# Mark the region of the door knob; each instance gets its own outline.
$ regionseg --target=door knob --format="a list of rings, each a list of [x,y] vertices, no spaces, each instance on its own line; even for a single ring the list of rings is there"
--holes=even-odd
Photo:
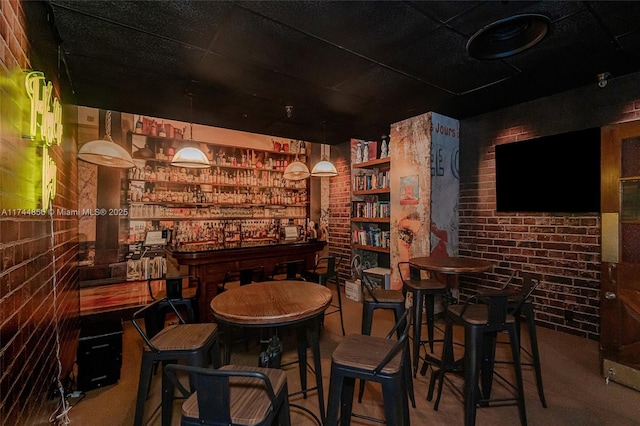
[[[609,300],[613,300],[616,299],[617,295],[613,292],[605,292],[605,299]]]

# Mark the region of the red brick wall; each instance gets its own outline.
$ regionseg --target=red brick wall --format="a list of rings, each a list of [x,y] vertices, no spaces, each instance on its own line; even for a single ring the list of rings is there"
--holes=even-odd
[[[56,215],[53,221],[47,215],[35,217],[12,211],[2,211],[24,196],[16,188],[18,183],[35,177],[21,166],[30,161],[41,161],[31,142],[21,138],[21,130],[14,125],[16,108],[11,102],[14,97],[11,86],[0,84],[0,184],[0,425],[49,424],[48,417],[55,409],[58,401],[50,401],[48,397],[54,380],[59,376],[58,355],[62,365],[62,377],[68,377],[74,362],[78,335],[79,301],[77,270],[77,239],[78,222],[76,217],[67,218]],[[23,3],[16,1],[0,1],[0,82],[5,82],[8,74],[31,68],[31,53],[25,30]],[[54,202],[54,213],[58,208],[77,209],[77,176],[75,141],[66,133],[63,144],[49,149],[50,154],[57,165],[57,195]],[[56,75],[47,75],[52,81]]]
[[[573,334],[595,339],[599,339],[600,257],[600,214],[509,214],[496,212],[494,147],[498,144],[626,121],[640,119],[640,74],[616,79],[603,90],[595,83],[591,86],[461,121],[460,164],[461,171],[460,226],[460,255],[490,259],[497,265],[493,272],[486,275],[486,281],[466,276],[461,283],[462,294],[468,293],[480,286],[501,287],[513,270],[531,271],[541,275],[541,285],[535,294],[536,319],[540,325]],[[576,153],[577,162],[580,154]]]
[[[351,240],[350,210],[351,200],[350,144],[350,141],[338,146],[333,146],[332,151],[331,160],[336,167],[339,175],[330,179],[329,222],[330,237],[329,242],[329,252],[333,254],[337,254],[341,256],[343,260],[338,269],[341,284],[347,279],[351,277],[350,269],[351,255],[351,250],[350,246]]]

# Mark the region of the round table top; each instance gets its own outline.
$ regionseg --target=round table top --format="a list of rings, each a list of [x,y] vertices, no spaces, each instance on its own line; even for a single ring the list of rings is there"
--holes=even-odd
[[[210,305],[215,319],[226,323],[245,326],[270,326],[290,324],[308,319],[324,311],[330,305],[332,298],[331,290],[320,284],[301,281],[284,281],[270,281],[254,283],[228,290],[214,297]]]
[[[411,258],[409,261],[411,265],[417,268],[444,273],[452,274],[473,273],[483,272],[492,269],[494,264],[486,260],[464,257],[432,257],[426,256]]]

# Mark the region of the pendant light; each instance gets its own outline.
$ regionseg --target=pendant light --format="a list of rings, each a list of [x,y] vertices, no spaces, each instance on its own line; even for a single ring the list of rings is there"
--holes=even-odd
[[[326,143],[326,122],[323,122],[324,140],[321,146],[321,158],[322,160],[315,165],[311,172],[311,176],[316,177],[333,177],[339,175],[334,165],[328,160],[329,156],[326,152],[330,150],[330,147]]]
[[[199,149],[191,146],[187,146],[177,151],[173,157],[171,164],[173,166],[180,167],[201,169],[208,168],[211,166],[206,154]],[[193,143],[193,121],[191,118],[190,127],[190,138]],[[193,95],[189,94],[191,102],[191,114],[192,116],[193,105]]]
[[[310,174],[308,167],[298,159],[298,155],[296,154],[295,160],[288,165],[284,171],[283,178],[289,180],[302,180],[308,178]],[[288,114],[290,112],[288,109]]]
[[[296,154],[295,160],[288,165],[285,170],[283,175],[284,179],[291,180],[302,180],[308,178],[310,175],[309,169],[305,164],[298,160],[298,156]]]
[[[132,158],[127,150],[113,141],[111,137],[111,121],[112,113],[110,110],[106,112],[105,121],[105,135],[104,139],[94,140],[83,144],[78,153],[78,158],[86,162],[109,167],[120,168],[131,168],[135,166]]]

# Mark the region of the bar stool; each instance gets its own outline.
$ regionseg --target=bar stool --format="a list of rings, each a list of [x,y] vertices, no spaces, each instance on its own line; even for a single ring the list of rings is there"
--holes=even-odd
[[[388,309],[393,310],[396,324],[400,323],[407,316],[404,290],[388,290],[374,287],[368,276],[363,275],[362,279],[363,289],[363,304],[362,327],[361,329],[362,335],[371,335],[372,324],[374,313],[376,309]],[[409,374],[408,392],[413,406],[415,408],[415,399],[413,389],[413,383],[411,374]],[[360,380],[358,402],[362,402],[362,397],[364,390],[364,381]],[[411,365],[410,354],[407,352],[405,356],[407,368]],[[402,324],[396,328],[399,337],[403,326]]]
[[[166,298],[170,300],[173,306],[178,307],[183,307],[187,313],[187,322],[192,323],[199,323],[198,301],[201,282],[199,277],[194,275],[187,276],[169,277],[150,279],[147,280],[147,286],[150,297],[152,301],[161,300]],[[146,324],[146,329],[147,333],[151,338],[155,333],[152,327],[158,327],[156,332],[164,327],[165,315],[158,317],[160,323],[153,326]],[[154,294],[152,283],[158,281],[164,281],[164,287]],[[172,310],[167,303],[163,303],[162,310],[171,314]],[[183,280],[187,280],[187,287],[183,287]]]
[[[331,310],[325,312],[322,319],[322,324],[324,324],[324,316],[336,313],[339,313],[341,328],[343,336],[345,335],[345,331],[343,318],[341,292],[337,270],[342,258],[338,256],[327,256],[319,259],[313,269],[305,271],[304,278],[307,281],[316,282],[327,287],[328,282],[336,285],[338,305],[331,304]]]
[[[405,303],[405,294],[404,290],[388,290],[380,288],[375,288],[367,276],[363,275],[362,279],[363,289],[363,303],[362,326],[361,331],[363,335],[370,335],[371,333],[374,311],[377,309],[389,309],[394,311],[394,316],[396,323],[406,310]]]
[[[437,398],[434,404],[434,410],[438,409],[445,375],[455,370],[457,362],[453,358],[453,324],[464,326],[464,341],[465,349],[463,361],[464,365],[464,417],[466,426],[475,425],[477,405],[489,406],[494,372],[496,339],[499,332],[508,331],[515,373],[517,395],[514,399],[518,406],[521,424],[527,426],[518,335],[516,328],[516,321],[513,315],[507,313],[509,294],[504,292],[494,292],[473,295],[464,304],[448,306],[441,369],[432,374],[427,399],[431,399],[435,380],[438,380]],[[501,399],[500,406],[509,400]],[[471,303],[473,300],[481,303]]]
[[[422,279],[420,270],[410,265],[410,262],[398,262],[398,270],[405,290],[412,293],[413,305],[413,313],[412,317],[413,327],[413,371],[414,377],[416,376],[420,357],[420,348],[422,344],[428,343],[431,351],[433,354],[434,346],[435,296],[440,295],[444,296],[447,292],[447,285],[435,279]],[[422,318],[422,311],[423,305],[425,306],[427,321],[428,340],[425,341],[421,340]],[[406,272],[407,266],[409,270],[409,276],[407,279]],[[444,299],[446,304],[446,298],[442,298]]]
[[[134,420],[134,426],[142,426],[144,418],[145,404],[150,389],[154,366],[159,362],[166,364],[181,361],[191,366],[206,367],[211,361],[216,368],[220,366],[217,324],[210,323],[186,324],[180,315],[176,307],[167,299],[160,299],[136,311],[131,318],[132,323],[144,341]],[[164,315],[161,311],[165,303],[169,305],[179,320],[179,324],[165,327],[151,338],[146,334],[139,323],[151,316]],[[163,390],[172,394],[173,388],[163,375],[162,384]],[[163,425],[170,421],[170,412],[169,417],[163,419]],[[163,415],[167,414],[163,410]]]
[[[520,345],[520,350],[526,353],[532,362],[520,362],[524,366],[533,366],[536,377],[536,382],[539,398],[543,407],[547,408],[546,399],[544,393],[540,360],[537,339],[534,309],[532,301],[532,293],[539,284],[539,280],[534,273],[520,272],[520,276],[522,279],[522,287],[521,291],[516,293],[509,291],[509,286],[516,273],[515,271],[502,289],[512,295],[508,299],[508,310],[515,318],[519,341],[521,344],[521,324],[523,317],[526,322],[529,336],[531,352],[528,351]],[[521,296],[526,298],[520,301]]]
[[[360,417],[373,420],[367,417],[352,413],[354,387],[356,379],[381,383],[384,402],[384,409],[387,425],[400,426],[409,424],[409,412],[407,396],[407,387],[412,391],[410,366],[407,362],[409,322],[406,311],[398,320],[386,338],[364,335],[349,335],[345,337],[332,354],[327,416],[325,425],[334,426],[338,424],[338,414],[340,410],[340,426],[350,426],[351,417]],[[397,341],[390,338],[396,333],[399,337]]]
[[[217,293],[218,294],[226,291],[226,285],[236,285],[234,284],[244,285],[256,282],[262,282],[265,278],[265,270],[264,266],[257,266],[255,267],[245,268],[237,270],[231,270],[226,272],[222,282],[218,284]]]
[[[305,271],[306,263],[305,259],[301,259],[297,260],[293,260],[280,262],[275,265],[270,277],[268,278],[271,280],[304,280],[303,276]]]

